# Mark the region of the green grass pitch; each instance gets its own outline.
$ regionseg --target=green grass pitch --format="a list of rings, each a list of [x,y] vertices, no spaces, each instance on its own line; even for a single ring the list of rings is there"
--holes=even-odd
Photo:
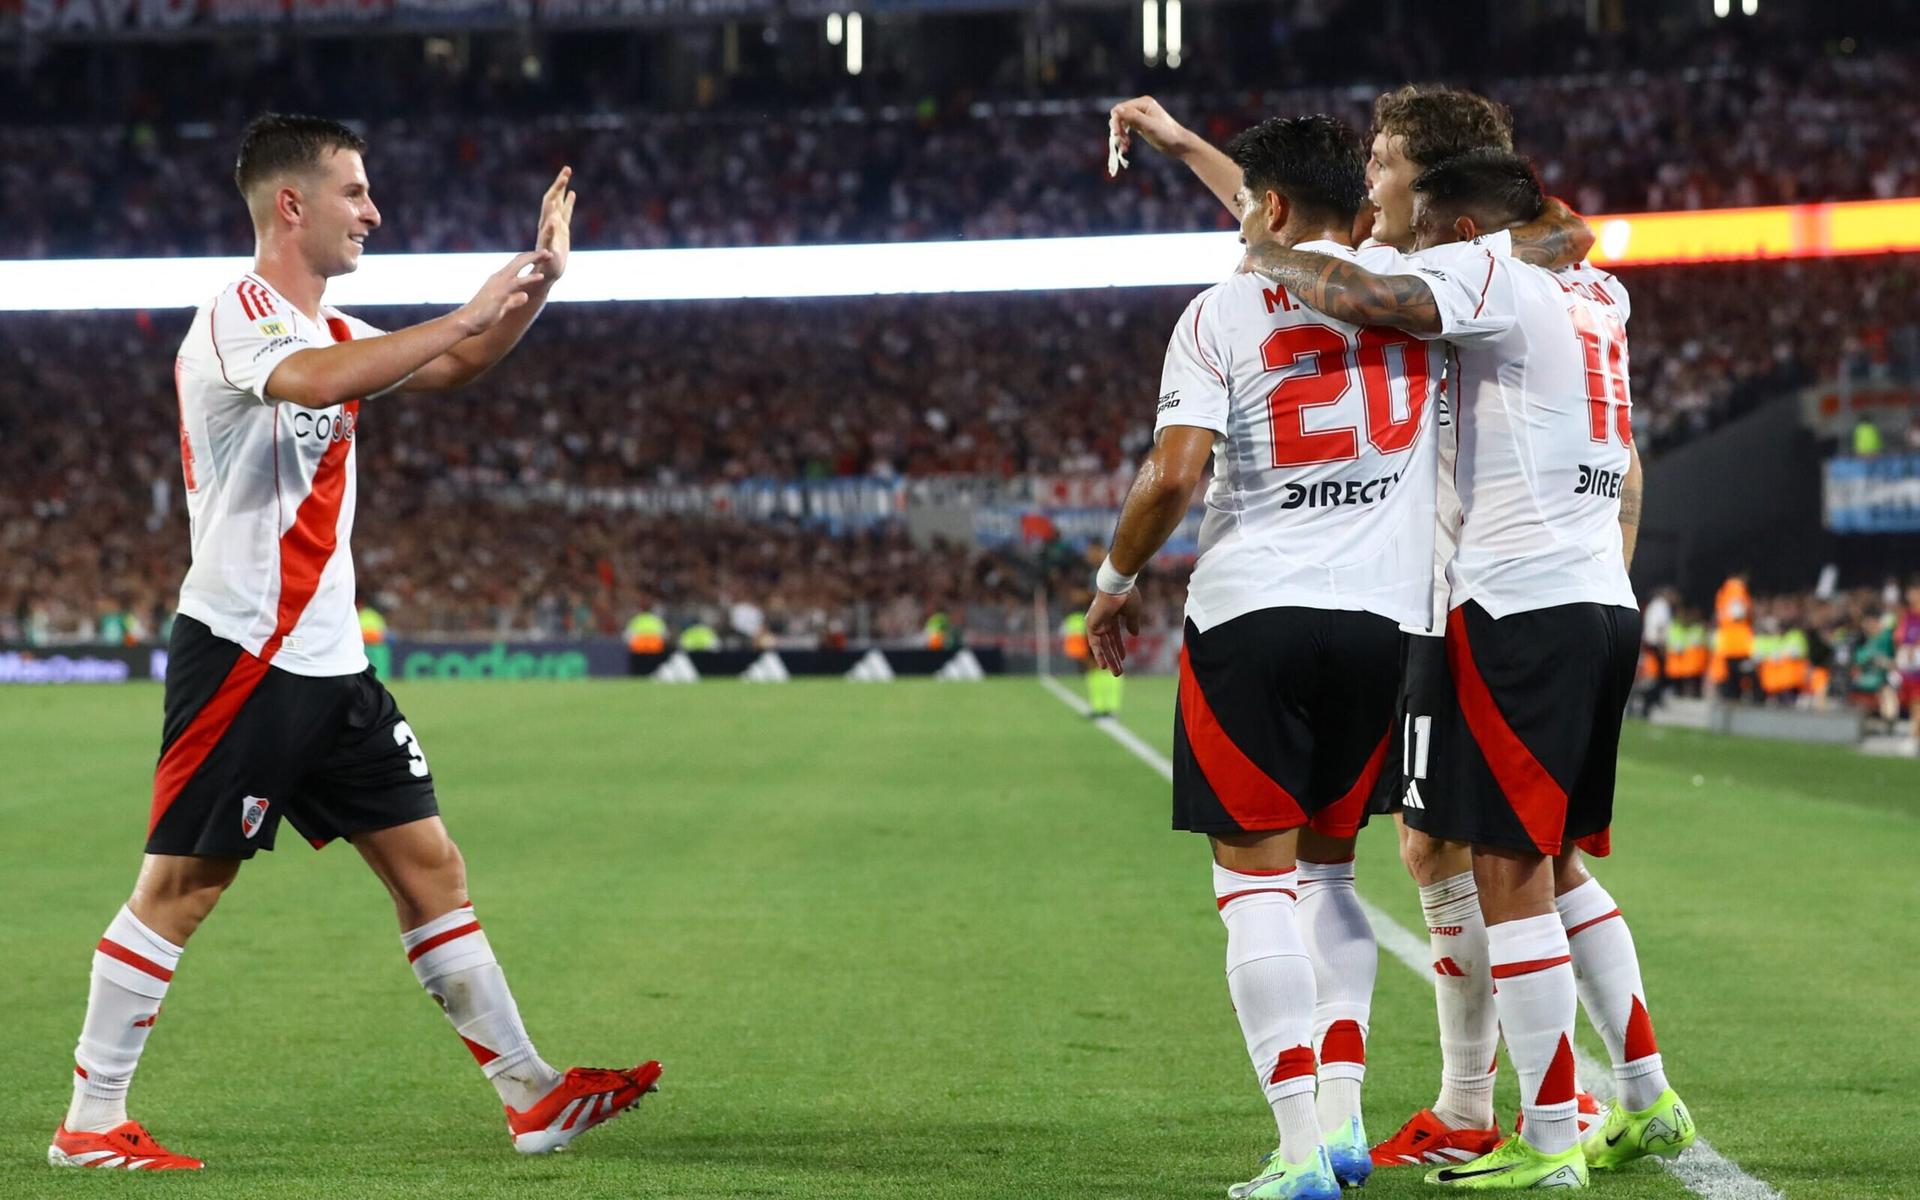
[[[157,688],[0,690],[0,878],[5,880],[0,999],[0,1196],[550,1197],[1219,1197],[1273,1137],[1229,1008],[1202,841],[1168,831],[1165,783],[1029,678],[977,684],[402,684],[397,690],[433,767],[446,815],[469,860],[476,902],[542,1052],[557,1065],[665,1060],[664,1092],[563,1155],[534,1161],[512,1154],[492,1092],[405,966],[387,901],[348,847],[314,853],[292,835],[253,863],[187,952],[134,1090],[134,1110],[165,1142],[211,1161],[202,1177],[50,1171],[43,1148],[65,1105],[92,944],[127,891],[138,862],[160,714]],[[1914,1014],[1914,850],[1920,843],[1920,764],[1635,728],[1628,738],[1613,859],[1598,870],[1634,923],[1667,1065],[1712,1143],[1793,1199],[1920,1196],[1911,1157],[1920,1025]],[[1382,1136],[1431,1095],[1438,1074],[1429,983],[1383,954],[1370,1049],[1369,1130]],[[1419,914],[1384,827],[1362,844],[1362,891],[1408,926]],[[1156,746],[1169,742],[1170,681],[1131,684],[1125,720]],[[1647,1165],[1595,1183],[1610,1198],[1687,1196],[1671,1176]],[[1378,1172],[1367,1197],[1422,1194],[1417,1171]],[[1511,1072],[1503,1069],[1502,1118],[1511,1121]]]

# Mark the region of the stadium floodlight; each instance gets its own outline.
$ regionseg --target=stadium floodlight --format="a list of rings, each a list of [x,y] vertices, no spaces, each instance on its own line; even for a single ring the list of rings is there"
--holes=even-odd
[[[1142,0],[1142,44],[1144,61],[1149,65],[1157,64],[1160,54],[1160,31],[1159,0]]]
[[[1742,10],[1743,14],[1750,17],[1757,15],[1759,4],[1759,0],[1742,0]]]
[[[574,252],[555,302],[638,301],[1040,291],[1147,286],[1201,286],[1221,281],[1233,270],[1242,252],[1235,234],[1228,232],[972,241]],[[1598,239],[1590,261],[1607,266],[1920,252],[1920,198],[1590,217]],[[250,258],[201,258],[0,260],[0,312],[196,307],[253,266]],[[369,255],[358,271],[333,281],[328,299],[345,307],[462,303],[509,255],[502,252]]]
[[[1713,8],[1716,18],[1724,19],[1730,16],[1731,12],[1731,0],[1713,0]]]
[[[838,46],[842,44],[843,34],[843,15],[837,12],[832,12],[825,17],[825,34],[829,45]]]
[[[1183,45],[1182,22],[1182,0],[1165,0],[1165,31],[1164,38],[1166,63],[1171,68],[1177,68],[1182,64]]]
[[[851,12],[846,15],[845,26],[846,67],[848,74],[857,76],[862,72],[864,63],[863,28],[863,18],[859,12]]]

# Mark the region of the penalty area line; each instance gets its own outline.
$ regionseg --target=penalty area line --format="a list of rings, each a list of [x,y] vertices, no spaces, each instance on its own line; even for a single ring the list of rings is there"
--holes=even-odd
[[[1785,1200],[1774,1187],[1748,1174],[1700,1137],[1678,1160],[1655,1160],[1693,1193],[1707,1200]],[[1421,978],[1428,978],[1432,969],[1428,943],[1363,897],[1359,900],[1373,928],[1378,946]],[[1113,718],[1096,721],[1096,727],[1170,782],[1172,778],[1171,760]],[[1612,1101],[1615,1092],[1611,1068],[1594,1060],[1584,1050],[1576,1049],[1576,1066],[1586,1088],[1602,1101]],[[1083,716],[1090,712],[1087,703],[1053,677],[1040,676],[1040,685],[1069,707]]]

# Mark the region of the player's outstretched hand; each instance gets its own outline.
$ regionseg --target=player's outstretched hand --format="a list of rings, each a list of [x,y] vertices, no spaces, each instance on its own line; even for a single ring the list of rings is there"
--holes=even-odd
[[[536,248],[550,252],[551,256],[543,270],[549,282],[559,279],[564,274],[570,251],[570,225],[577,196],[569,187],[572,175],[571,166],[564,165],[543,197],[536,240]]]
[[[1125,643],[1123,634],[1136,635],[1140,632],[1143,606],[1138,587],[1123,595],[1116,595],[1095,589],[1094,598],[1085,619],[1090,648],[1096,664],[1117,676],[1124,675]]]
[[[459,310],[468,336],[475,336],[491,329],[510,313],[528,303],[531,292],[549,282],[545,269],[552,259],[551,251],[541,249],[518,254],[504,267],[489,277],[471,300]]]
[[[1174,157],[1181,157],[1193,139],[1192,133],[1167,113],[1157,100],[1150,96],[1141,96],[1119,102],[1110,110],[1109,125],[1110,136],[1120,153],[1125,154],[1130,147],[1132,135],[1137,133],[1155,150]]]

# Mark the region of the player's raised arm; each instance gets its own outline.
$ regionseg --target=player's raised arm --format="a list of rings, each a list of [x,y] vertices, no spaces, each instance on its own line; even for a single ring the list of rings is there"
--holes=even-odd
[[[449,350],[500,325],[511,314],[528,306],[531,293],[550,282],[544,270],[552,255],[539,249],[520,254],[486,280],[473,299],[451,313],[386,335],[301,350],[283,359],[269,375],[264,392],[272,398],[311,408],[322,408],[389,390],[443,357]]]
[[[1249,248],[1246,261],[1250,269],[1276,281],[1302,303],[1330,317],[1362,326],[1377,325],[1403,329],[1418,335],[1437,336],[1443,331],[1442,317],[1432,288],[1419,277],[1408,274],[1380,275],[1349,261],[1326,255],[1268,244]]]
[[[542,280],[527,290],[525,303],[507,312],[504,317],[479,334],[461,342],[430,363],[404,385],[406,391],[450,390],[476,381],[513,350],[540,313],[555,282],[565,273],[570,253],[570,224],[578,195],[570,189],[571,167],[563,167],[543,196],[536,232],[536,251],[546,256],[541,269]]]
[[[1419,257],[1401,260],[1411,271],[1382,275],[1352,262],[1269,244],[1249,247],[1248,268],[1277,281],[1308,307],[1352,324],[1397,327],[1422,337],[1444,337],[1455,342],[1497,337],[1513,327],[1509,278],[1501,272],[1501,259],[1475,241],[1486,231],[1515,230],[1548,217],[1548,206],[1529,162],[1509,152],[1489,149],[1464,152],[1426,169],[1414,182],[1414,243],[1424,248]]]
[[[1510,230],[1513,257],[1533,265],[1556,269],[1573,266],[1584,260],[1594,244],[1595,238],[1588,223],[1561,200],[1549,197],[1539,218]]]
[[[1183,162],[1237,219],[1240,214],[1234,199],[1242,184],[1242,171],[1224,152],[1178,122],[1152,96],[1142,96],[1120,102],[1110,110],[1109,129],[1113,143],[1122,154],[1130,148],[1132,135],[1136,133],[1157,151]]]

